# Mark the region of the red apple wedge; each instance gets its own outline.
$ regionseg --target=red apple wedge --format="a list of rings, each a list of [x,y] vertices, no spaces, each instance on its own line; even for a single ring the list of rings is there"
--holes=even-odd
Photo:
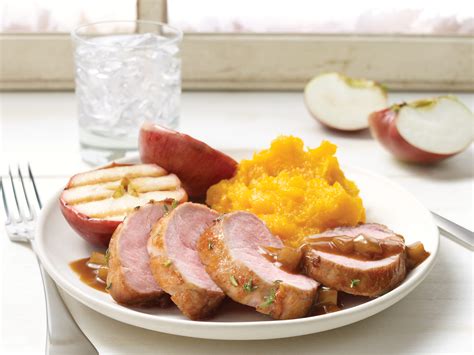
[[[369,120],[372,135],[389,151],[400,160],[419,163],[433,163],[450,157],[465,150],[472,142],[474,138],[474,117],[471,111],[454,96],[441,96],[436,98],[420,100],[409,103],[405,103],[394,105],[389,108],[371,114]]]
[[[139,139],[139,150],[142,163],[154,163],[177,175],[181,179],[184,188],[190,197],[198,198],[205,196],[207,189],[221,180],[229,178],[234,175],[237,165],[235,160],[221,152],[212,148],[206,144],[185,134],[180,133],[146,121],[141,127]]]
[[[379,84],[369,80],[350,78],[338,73],[326,73],[315,77],[306,85],[304,93],[305,103],[310,113],[317,121],[330,128],[345,131],[354,131],[369,128],[368,119],[370,113],[387,107],[387,97],[385,89]]]
[[[89,242],[97,246],[107,247],[114,231],[123,220],[128,212],[151,201],[160,201],[172,199],[181,202],[187,201],[187,194],[181,186],[181,182],[175,174],[168,174],[166,170],[154,164],[124,165],[113,164],[107,167],[74,175],[69,181],[60,198],[60,208],[69,225],[82,237]]]

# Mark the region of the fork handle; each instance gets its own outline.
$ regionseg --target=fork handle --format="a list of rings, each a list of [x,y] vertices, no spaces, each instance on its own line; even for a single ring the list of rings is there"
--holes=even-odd
[[[60,295],[54,282],[44,269],[39,259],[37,258],[42,278],[46,304],[47,316],[47,328],[46,355],[62,355],[66,353],[73,355],[86,355],[91,354],[98,355],[97,351],[80,329],[62,300]]]
[[[447,236],[472,251],[474,251],[474,233],[471,231],[443,217],[433,212],[432,213],[437,224],[439,229]]]

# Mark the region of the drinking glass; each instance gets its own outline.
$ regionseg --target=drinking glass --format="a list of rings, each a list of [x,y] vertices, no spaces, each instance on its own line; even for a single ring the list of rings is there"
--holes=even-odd
[[[181,70],[180,47],[183,32],[160,22],[144,21],[109,21],[83,25],[73,31],[76,94],[78,105],[78,116],[80,147],[83,160],[95,165],[104,163],[125,156],[126,152],[137,150],[139,126],[146,120],[171,128],[176,128],[178,124],[181,88]]]

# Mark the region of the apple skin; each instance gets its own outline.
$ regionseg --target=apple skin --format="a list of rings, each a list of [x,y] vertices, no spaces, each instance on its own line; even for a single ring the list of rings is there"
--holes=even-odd
[[[71,206],[67,205],[64,200],[60,197],[60,209],[63,215],[70,226],[75,231],[84,239],[94,245],[100,247],[108,247],[111,237],[115,230],[121,222],[119,221],[115,221],[92,218],[90,218],[86,215],[77,211]]]
[[[426,164],[435,163],[455,155],[457,153],[449,154],[438,154],[425,151],[414,146],[405,140],[400,134],[396,126],[396,121],[398,116],[397,112],[390,108],[388,108],[383,110],[372,113],[369,117],[369,125],[372,136],[377,140],[390,152],[397,158],[404,161],[409,162]]]
[[[237,167],[237,163],[234,159],[198,140],[188,135],[177,132],[149,122],[145,122],[140,129],[139,140],[139,150],[142,163],[153,163],[158,165],[170,172],[176,174],[181,181],[184,188],[190,197],[197,199],[201,198],[206,195],[207,189],[223,179],[231,178],[235,173]]]

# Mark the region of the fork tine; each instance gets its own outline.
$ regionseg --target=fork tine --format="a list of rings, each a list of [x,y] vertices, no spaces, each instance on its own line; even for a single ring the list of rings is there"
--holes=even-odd
[[[1,190],[3,203],[6,214],[6,219],[5,224],[10,224],[11,222],[11,215],[8,206],[6,196],[3,183],[3,179],[0,175],[0,188]]]
[[[15,202],[17,207],[18,215],[19,218],[18,219],[19,221],[23,220],[23,213],[21,207],[19,203],[15,186],[11,169],[11,166],[9,166],[9,175],[12,188]]]
[[[21,170],[19,165],[18,168],[18,175],[20,179],[22,188],[24,195],[27,207],[28,207],[28,211],[29,215],[28,220],[33,220],[35,216],[34,211],[31,207],[28,197],[28,194],[26,189],[23,177]]]
[[[28,170],[29,176],[31,180],[34,190],[37,201],[40,208],[41,210],[42,206],[41,200],[37,189],[37,187],[34,178],[29,161],[28,164]]]

